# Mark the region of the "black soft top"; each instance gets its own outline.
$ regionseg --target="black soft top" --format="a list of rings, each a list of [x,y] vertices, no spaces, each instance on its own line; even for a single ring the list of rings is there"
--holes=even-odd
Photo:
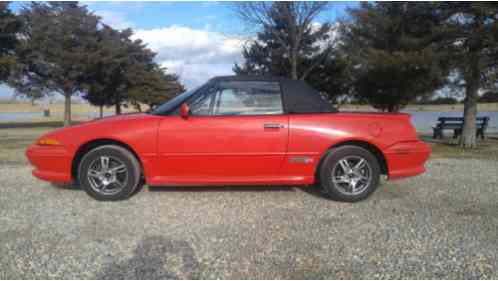
[[[326,100],[319,92],[311,87],[303,80],[293,80],[285,77],[263,76],[219,76],[211,79],[210,82],[217,83],[215,82],[230,81],[255,81],[278,82],[280,85],[282,93],[282,97],[284,108],[287,113],[322,113],[337,112],[333,105]]]

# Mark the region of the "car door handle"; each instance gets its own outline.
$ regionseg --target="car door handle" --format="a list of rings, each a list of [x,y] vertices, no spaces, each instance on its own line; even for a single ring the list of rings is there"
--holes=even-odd
[[[284,128],[284,125],[276,123],[266,123],[265,125],[264,123],[264,128],[267,129],[277,129]]]

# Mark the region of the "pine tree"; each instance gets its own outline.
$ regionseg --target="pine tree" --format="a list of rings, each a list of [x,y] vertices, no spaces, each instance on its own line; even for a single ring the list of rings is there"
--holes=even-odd
[[[146,61],[152,64],[154,54],[149,50],[145,50],[145,46],[139,41],[133,41],[131,37],[133,33],[131,29],[127,29],[120,31],[114,29],[104,24],[98,34],[98,39],[97,50],[93,59],[93,63],[89,71],[89,81],[85,84],[86,92],[83,96],[88,102],[101,108],[104,106],[115,106],[115,110],[116,114],[120,114],[122,105],[126,102],[129,83],[127,77],[128,71],[132,64],[136,63],[140,60]]]
[[[0,82],[6,81],[10,74],[12,67],[16,64],[15,57],[15,53],[14,53],[17,42],[16,33],[20,30],[21,24],[17,17],[12,13],[8,7],[9,2],[0,2]]]
[[[436,36],[434,28],[434,16],[418,6],[418,3],[402,3],[380,2],[376,3],[362,2],[360,7],[350,10],[351,21],[344,24],[342,31],[345,49],[352,61],[352,71],[355,92],[359,98],[366,101],[376,108],[386,111],[393,112],[398,111],[407,104],[427,95],[432,95],[433,91],[440,87],[444,84],[447,71],[434,48],[431,40]]]
[[[170,74],[166,73],[166,69],[156,66],[152,69],[150,71],[140,67],[130,70],[128,77],[130,83],[130,87],[128,91],[128,101],[140,111],[141,111],[141,104],[145,104],[149,106],[149,110],[162,103],[185,91],[184,86],[179,81],[179,77],[174,74]]]
[[[92,53],[95,52],[99,18],[88,11],[85,6],[81,6],[76,2],[52,2],[48,3],[38,2],[33,2],[28,6],[22,9],[19,16],[23,25],[19,38],[20,38],[19,46],[16,51],[20,67],[17,74],[17,89],[22,91],[26,84],[45,93],[52,92],[58,93],[63,96],[65,101],[64,120],[64,126],[70,125],[71,119],[71,97],[84,90],[84,86],[88,79],[89,70],[92,63]],[[24,93],[29,96],[29,92]]]
[[[150,107],[163,102],[185,90],[176,75],[168,74],[154,62],[155,53],[146,47],[141,40],[131,40],[133,33],[131,29],[119,31],[104,25],[99,32],[98,49],[94,58],[89,81],[86,85],[86,92],[83,96],[88,102],[101,108],[100,112],[102,118],[102,106],[115,106],[116,115],[121,113],[121,106],[131,104],[141,112],[141,104],[146,104]]]
[[[240,17],[249,24],[257,24],[262,28],[257,34],[257,38],[244,48],[242,53],[244,60],[243,65],[235,64],[233,70],[236,74],[255,75],[267,75],[289,77],[287,78],[305,80],[318,90],[328,95],[331,100],[347,92],[348,82],[344,74],[347,66],[347,60],[339,55],[331,39],[334,29],[329,23],[320,24],[312,24],[317,16],[328,8],[327,3],[305,2],[280,2],[270,3],[253,2],[240,4],[237,10]]]

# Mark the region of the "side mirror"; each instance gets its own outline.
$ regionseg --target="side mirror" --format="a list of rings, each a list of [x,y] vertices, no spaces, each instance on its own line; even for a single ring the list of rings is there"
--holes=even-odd
[[[185,103],[183,103],[180,108],[180,116],[185,119],[187,119],[189,116],[190,109],[188,105]]]

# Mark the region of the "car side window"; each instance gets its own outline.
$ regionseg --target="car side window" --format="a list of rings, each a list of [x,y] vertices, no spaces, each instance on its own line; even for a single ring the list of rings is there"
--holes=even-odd
[[[283,110],[280,87],[277,82],[255,81],[232,81],[228,82],[220,82],[218,89],[215,95],[215,101],[212,115],[218,116],[229,115],[269,115],[282,114]]]
[[[197,116],[202,116],[211,115],[214,106],[214,102],[216,97],[216,90],[213,86],[202,93],[194,96],[186,102],[190,108],[190,114]]]

